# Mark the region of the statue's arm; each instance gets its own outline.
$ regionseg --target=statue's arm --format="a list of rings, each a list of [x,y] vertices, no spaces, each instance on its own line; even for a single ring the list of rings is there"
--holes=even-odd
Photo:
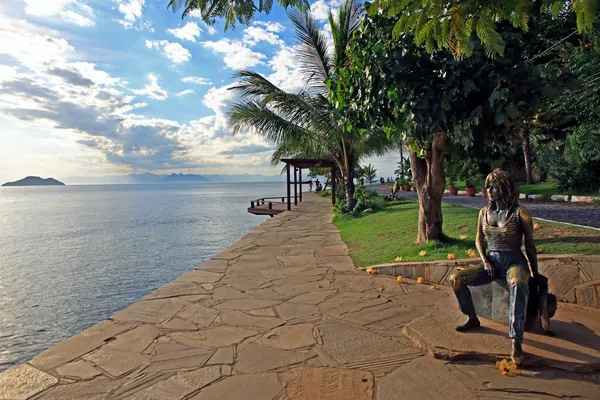
[[[485,215],[486,210],[485,207],[480,210],[478,222],[476,241],[476,246],[480,256],[484,264],[488,263],[488,259],[486,254],[485,243],[485,236],[483,230],[482,224],[481,223],[482,219]]]
[[[533,232],[534,230],[533,225],[533,221],[530,213],[525,207],[521,207],[520,212],[520,219],[524,234],[525,247],[527,258],[529,262],[530,270],[533,277],[538,274],[537,252],[534,241]]]

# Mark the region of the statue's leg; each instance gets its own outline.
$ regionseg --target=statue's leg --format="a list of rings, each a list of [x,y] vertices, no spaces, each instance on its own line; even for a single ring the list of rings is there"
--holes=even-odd
[[[508,269],[506,277],[509,288],[510,299],[509,310],[509,336],[512,340],[513,345],[512,354],[513,361],[518,364],[523,360],[523,353],[521,348],[521,344],[523,340],[527,306],[529,295],[529,270],[526,266],[515,265]]]
[[[480,323],[477,317],[474,306],[470,290],[469,290],[468,286],[478,286],[490,283],[491,279],[486,270],[481,266],[476,266],[457,271],[451,275],[449,279],[459,304],[460,309],[463,314],[467,315],[468,319],[464,325],[458,326],[455,328],[459,331],[465,331],[479,327]]]

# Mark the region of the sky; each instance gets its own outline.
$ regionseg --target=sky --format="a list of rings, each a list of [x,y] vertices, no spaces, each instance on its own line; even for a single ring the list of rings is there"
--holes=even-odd
[[[167,8],[168,0],[17,0],[0,3],[0,182],[15,180],[31,175],[46,177],[84,176],[95,177],[147,172],[159,173],[238,174],[244,173],[275,175],[282,169],[269,164],[273,145],[251,132],[243,132],[234,136],[226,126],[226,112],[237,100],[229,88],[235,81],[233,74],[239,69],[249,69],[259,72],[284,90],[294,92],[303,86],[295,56],[296,42],[293,29],[283,9],[276,4],[269,15],[258,14],[249,26],[238,25],[224,33],[222,22],[209,27],[194,13],[182,20],[181,10],[176,13]],[[311,11],[327,33],[327,11],[339,5],[339,0],[319,0],[312,3]],[[367,159],[364,163],[373,163],[382,175],[391,176],[399,157],[392,153],[380,159]]]

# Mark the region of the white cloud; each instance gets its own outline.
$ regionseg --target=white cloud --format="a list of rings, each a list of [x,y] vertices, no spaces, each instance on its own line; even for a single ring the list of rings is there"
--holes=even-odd
[[[25,0],[25,11],[27,14],[39,17],[57,17],[66,22],[75,24],[81,26],[94,26],[94,21],[90,18],[95,16],[94,15],[93,9],[85,4],[81,3],[76,0]]]
[[[188,94],[192,94],[196,92],[195,91],[190,89],[187,89],[180,92],[176,93],[176,96],[181,97],[179,96],[184,96]]]
[[[267,31],[272,32],[278,33],[282,32],[286,29],[285,28],[281,23],[272,21],[256,21],[252,23],[255,25],[263,26]]]
[[[5,80],[9,80],[13,78],[13,77],[17,75],[17,69],[15,66],[11,66],[5,65],[0,64],[0,82],[4,81]]]
[[[310,11],[314,18],[319,21],[323,22],[328,20],[329,14],[330,7],[334,15],[341,4],[341,1],[337,0],[333,0],[328,3],[324,0],[318,0],[311,4]]]
[[[168,59],[175,63],[181,63],[187,61],[192,57],[189,51],[178,43],[172,42],[166,41],[168,40],[152,41],[146,40],[145,43],[146,47],[152,49],[152,48],[156,49],[161,50]]]
[[[122,25],[128,28],[132,27],[134,22],[142,16],[143,8],[145,4],[145,0],[115,0],[118,4],[118,11],[122,14],[124,19],[121,21],[119,21]]]
[[[211,34],[211,36],[217,33],[217,30],[212,26],[207,26],[207,29],[210,36]]]
[[[135,108],[142,108],[147,107],[148,104],[144,102],[139,102],[141,103],[135,103],[132,105],[134,109]]]
[[[167,99],[168,95],[166,91],[161,88],[158,83],[158,77],[154,74],[150,73],[147,77],[149,82],[143,89],[135,89],[131,91],[136,94],[140,95],[144,95],[153,99],[159,100],[163,100]]]
[[[294,47],[282,47],[268,63],[268,64],[274,72],[268,76],[268,79],[277,86],[282,89],[289,92],[296,92],[303,88],[303,85],[306,79],[302,73],[301,70],[296,53],[297,49]]]
[[[250,46],[255,46],[259,41],[264,41],[274,45],[284,46],[284,41],[280,39],[278,35],[270,31],[265,28],[258,26],[254,25],[245,29],[244,32],[243,41]]]
[[[182,78],[182,81],[188,83],[192,83],[200,85],[210,85],[211,83],[208,79],[196,76],[188,76],[190,77],[186,77]]]
[[[203,46],[210,49],[215,53],[223,55],[223,60],[228,68],[233,69],[243,69],[258,65],[263,63],[262,60],[267,57],[264,54],[253,51],[238,41],[234,41],[227,39],[222,39],[218,41],[210,41],[202,42]]]
[[[194,42],[196,41],[196,37],[200,37],[201,30],[197,23],[193,22],[187,22],[183,27],[174,29],[167,29],[167,32],[182,40],[186,40]]]

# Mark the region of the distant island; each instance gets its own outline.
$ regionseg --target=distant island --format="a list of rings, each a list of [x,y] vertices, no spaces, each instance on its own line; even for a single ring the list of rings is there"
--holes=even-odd
[[[14,186],[56,186],[65,185],[65,184],[55,179],[51,178],[44,179],[39,177],[33,176],[29,176],[25,178],[18,181],[12,182],[8,182],[2,185],[7,187]]]
[[[94,177],[74,176],[66,177],[62,179],[70,184],[151,184],[178,183],[232,183],[255,182],[285,182],[285,178],[280,175],[255,175],[249,174],[227,175],[207,175],[185,174],[180,173],[164,174],[143,173],[137,174],[133,173],[125,176],[110,176]]]

